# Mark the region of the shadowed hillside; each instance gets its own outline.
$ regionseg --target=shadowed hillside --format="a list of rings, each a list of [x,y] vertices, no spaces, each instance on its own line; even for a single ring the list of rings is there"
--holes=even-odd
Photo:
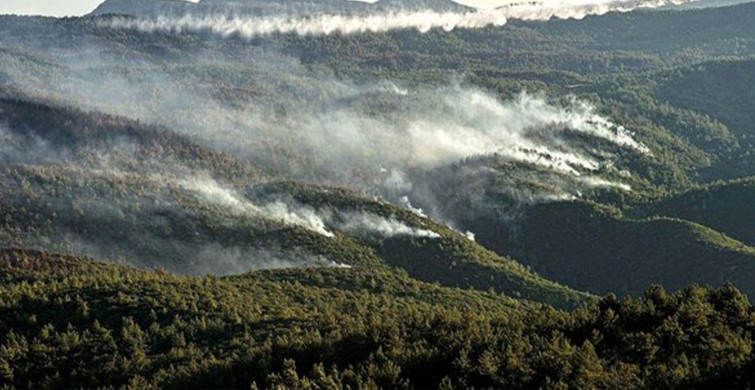
[[[582,290],[600,294],[611,293],[637,295],[649,284],[660,284],[671,290],[678,290],[691,283],[715,286],[728,282],[734,283],[750,293],[754,291],[752,282],[755,270],[755,249],[707,227],[683,220],[668,218],[632,219],[624,217],[617,211],[586,203],[574,202],[549,204],[531,208],[524,213],[513,230],[509,227],[498,225],[498,230],[484,230],[484,226],[497,226],[483,221],[476,229],[478,240],[484,245],[516,257],[544,276]]]
[[[749,245],[755,245],[755,215],[750,205],[755,197],[755,188],[753,179],[742,179],[733,182],[713,184],[705,187],[674,195],[669,196],[649,204],[638,207],[638,211],[646,215],[668,215],[693,221],[720,231]]]
[[[619,301],[612,295],[572,313],[523,305],[498,295],[426,285],[389,271],[349,269],[315,269],[259,272],[230,278],[194,278],[125,270],[115,265],[97,265],[89,260],[25,251],[1,250],[2,278],[0,285],[0,329],[11,329],[0,334],[0,381],[16,387],[95,387],[105,385],[139,388],[191,387],[214,388],[270,387],[347,386],[407,387],[472,386],[477,387],[604,386],[669,387],[686,386],[744,386],[751,381],[752,341],[745,335],[751,331],[754,312],[746,297],[730,286],[717,291],[691,287],[672,296],[655,286],[639,299]],[[56,367],[57,374],[49,375],[49,367]],[[675,366],[673,374],[663,368]],[[22,256],[25,267],[15,260]]]
[[[384,0],[374,4],[328,0],[171,1],[109,0],[90,16],[74,18],[0,16],[0,388],[270,389],[594,389],[749,388],[753,387],[755,312],[747,297],[755,292],[753,89],[755,3],[703,9],[647,9],[669,3],[654,0],[515,3],[480,11],[448,1]]]

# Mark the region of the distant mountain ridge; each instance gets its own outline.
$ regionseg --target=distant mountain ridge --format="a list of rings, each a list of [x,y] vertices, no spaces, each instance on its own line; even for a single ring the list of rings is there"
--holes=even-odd
[[[197,14],[266,15],[279,13],[294,14],[309,14],[313,12],[349,12],[354,13],[376,11],[409,10],[463,11],[472,9],[449,0],[430,1],[424,0],[383,0],[373,3],[351,0],[289,0],[280,2],[267,0],[203,0],[196,2],[180,0],[108,0],[92,11],[91,16],[111,14],[119,14],[137,16],[179,15],[190,13]]]
[[[659,10],[687,10],[694,9],[713,8],[731,6],[746,3],[752,2],[752,0],[701,0],[697,1],[683,4],[660,7]]]

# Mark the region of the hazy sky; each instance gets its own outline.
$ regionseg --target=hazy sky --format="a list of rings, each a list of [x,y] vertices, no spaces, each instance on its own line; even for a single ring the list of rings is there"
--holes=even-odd
[[[78,16],[86,14],[95,9],[103,0],[0,0],[0,14],[14,14],[35,15],[58,16]],[[511,0],[461,0],[461,2],[474,6],[487,5],[494,3],[505,2]]]
[[[63,16],[82,15],[90,12],[105,0],[0,0],[0,14],[15,14],[34,15]]]
[[[0,14],[46,15],[47,16],[79,16],[89,13],[106,0],[0,0]],[[489,7],[518,1],[520,0],[454,0],[461,3],[477,7]],[[750,1],[753,0],[720,0],[721,5]]]

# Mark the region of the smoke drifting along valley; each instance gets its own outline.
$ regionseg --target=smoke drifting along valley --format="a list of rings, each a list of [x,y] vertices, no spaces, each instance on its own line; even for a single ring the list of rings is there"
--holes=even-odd
[[[86,60],[86,64],[60,59],[65,68],[56,70],[55,77],[23,67],[13,68],[9,76],[17,88],[87,110],[95,110],[163,125],[209,147],[226,151],[280,174],[285,178],[346,187],[377,194],[400,205],[403,197],[427,211],[428,216],[454,222],[454,213],[442,212],[425,181],[444,181],[423,172],[442,171],[445,166],[481,156],[492,156],[498,161],[508,161],[552,173],[547,186],[555,189],[546,194],[516,195],[511,199],[536,201],[570,198],[586,187],[628,187],[612,180],[590,178],[598,173],[613,172],[612,177],[622,177],[613,166],[613,155],[618,150],[639,154],[650,154],[648,148],[633,138],[632,132],[600,115],[592,104],[572,97],[559,102],[540,95],[523,92],[505,101],[463,82],[451,81],[444,85],[414,87],[385,80],[347,81],[326,73],[312,71],[289,57],[259,52],[250,64],[226,60],[220,63],[200,57],[192,63],[168,66],[139,62],[132,67],[114,66],[108,59]],[[326,235],[330,233],[310,213],[278,203],[263,205],[243,205],[250,214],[262,215],[273,211],[289,215],[283,219]],[[239,84],[233,93],[240,96],[229,100],[222,81],[205,83],[205,74],[221,67],[235,69],[254,82]],[[476,169],[474,176],[460,171],[451,174],[471,178],[485,172],[496,173],[495,169]],[[582,143],[584,137],[604,145],[603,151]],[[228,196],[225,203],[239,202],[236,198]]]
[[[139,65],[134,72],[109,66],[107,61],[83,67],[75,63],[54,78],[19,67],[11,76],[19,88],[90,110],[97,110],[164,125],[213,147],[221,149],[270,167],[292,178],[365,189],[380,182],[392,187],[401,186],[400,176],[414,169],[429,169],[476,156],[492,155],[576,176],[584,175],[610,165],[606,152],[597,155],[570,141],[570,134],[580,134],[641,154],[649,153],[647,147],[636,141],[630,131],[598,114],[590,103],[573,98],[564,103],[555,104],[546,97],[523,92],[509,101],[502,101],[486,92],[458,82],[432,87],[406,88],[389,81],[347,82],[331,75],[311,72],[290,58],[264,55],[254,57],[254,65],[239,69],[259,81],[249,85],[240,85],[238,89],[245,92],[241,99],[231,102],[215,98],[226,91],[199,87],[193,73],[213,69],[217,64],[201,60],[187,67],[173,68]],[[286,152],[308,160],[304,166],[280,159],[278,154]]]
[[[457,11],[382,9],[371,12],[317,13],[305,17],[298,12],[293,12],[289,15],[247,16],[234,15],[232,10],[230,14],[216,14],[190,13],[180,16],[173,15],[150,18],[127,18],[119,17],[99,22],[101,26],[122,29],[134,29],[144,32],[208,32],[225,37],[236,36],[246,39],[272,34],[327,35],[335,33],[350,34],[370,32],[377,33],[401,29],[415,29],[423,33],[438,27],[448,31],[458,28],[479,28],[505,25],[508,19],[533,20],[548,20],[552,18],[582,18],[589,15],[599,15],[611,12],[625,12],[640,8],[652,8],[689,2],[696,0],[584,0],[580,1],[558,1],[514,3],[500,8]]]
[[[652,155],[630,130],[602,115],[592,103],[573,97],[557,97],[523,91],[504,99],[450,74],[445,82],[420,85],[379,78],[346,79],[326,70],[310,68],[274,49],[255,49],[238,56],[212,48],[178,57],[146,55],[127,60],[92,54],[81,57],[76,49],[39,49],[45,53],[0,51],[5,64],[0,75],[6,86],[55,105],[114,115],[158,126],[204,148],[228,154],[267,174],[264,178],[232,182],[165,151],[162,145],[138,144],[123,135],[108,143],[85,139],[76,148],[50,144],[50,134],[11,130],[0,116],[0,159],[7,164],[60,164],[64,173],[87,185],[72,190],[76,199],[63,201],[55,198],[60,182],[53,180],[40,198],[50,215],[66,215],[69,230],[59,234],[55,249],[107,258],[122,258],[138,265],[156,266],[168,254],[188,262],[170,270],[190,274],[242,272],[249,269],[307,265],[340,266],[340,259],[330,259],[267,236],[290,227],[308,232],[310,241],[350,238],[370,240],[410,237],[431,242],[441,237],[425,217],[452,225],[476,212],[511,219],[509,208],[500,206],[501,198],[515,205],[575,199],[586,189],[606,186],[630,190],[616,161],[619,154]],[[194,15],[147,18],[98,17],[99,26],[176,33],[208,30],[218,34],[250,37],[274,33],[321,34],[389,31],[393,29],[472,28],[503,24],[509,18],[573,17],[663,3],[619,1],[541,8],[530,5],[467,12],[422,10],[400,10],[374,15],[267,16],[262,19]],[[421,223],[374,211],[302,201],[282,191],[277,196],[256,196],[250,188],[284,180],[350,188],[411,210]],[[86,211],[113,231],[113,236],[93,241],[78,229],[82,217],[70,209]],[[144,191],[124,197],[119,190],[125,182]],[[14,191],[25,186],[23,180],[9,179]],[[86,53],[104,53],[113,48],[96,46]],[[27,66],[28,56],[41,55],[35,66]],[[98,186],[106,187],[105,194],[87,192]],[[47,245],[45,240],[31,240],[34,244]],[[253,237],[254,245],[240,243]],[[244,260],[257,255],[259,262]]]
[[[230,188],[226,188],[208,176],[201,176],[188,179],[183,179],[178,182],[179,186],[199,196],[208,202],[219,206],[239,216],[249,216],[280,222],[285,225],[299,226],[332,239],[334,235],[330,230],[330,225],[336,230],[352,234],[372,236],[376,235],[384,237],[404,236],[438,238],[438,234],[428,230],[410,227],[394,218],[386,218],[366,212],[344,211],[323,208],[317,209],[311,206],[298,204],[293,199],[281,199],[256,205],[249,199]],[[160,180],[165,181],[165,177]]]

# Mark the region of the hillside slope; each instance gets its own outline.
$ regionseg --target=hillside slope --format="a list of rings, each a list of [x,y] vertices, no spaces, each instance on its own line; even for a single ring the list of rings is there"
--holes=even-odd
[[[609,293],[638,295],[649,284],[659,284],[673,291],[693,283],[716,286],[730,281],[749,294],[755,293],[755,249],[709,228],[688,221],[668,218],[628,219],[615,210],[583,202],[548,204],[529,208],[513,227],[481,220],[475,231],[480,242],[496,251],[516,257],[542,275],[582,290],[602,294]]]
[[[654,202],[637,207],[636,213],[643,215],[663,215],[686,219],[713,228],[749,245],[755,245],[755,211],[751,205],[755,195],[755,180],[751,178],[724,183],[719,183],[688,191],[680,194],[670,195]]]
[[[744,55],[752,55],[755,48],[752,37],[755,36],[755,27],[750,22],[755,14],[755,3],[750,2],[727,7],[690,10],[682,12],[673,11],[616,13],[603,16],[595,16],[579,20],[558,21],[541,25],[536,29],[553,34],[563,34],[565,38],[584,40],[586,48],[610,50],[637,50],[666,56],[684,56],[688,58],[704,58],[701,53],[707,56]]]
[[[661,101],[665,101],[677,107],[695,111],[705,115],[725,125],[737,140],[738,147],[729,149],[725,154],[721,155],[720,162],[702,171],[703,177],[709,181],[718,180],[729,180],[752,175],[755,171],[755,165],[752,156],[755,151],[755,142],[752,138],[755,134],[755,119],[751,108],[755,103],[755,94],[752,87],[755,83],[752,72],[755,67],[755,60],[747,59],[745,60],[728,60],[703,63],[669,72],[664,72],[653,78],[657,84],[652,93]]]
[[[165,129],[146,126],[125,119],[26,101],[5,99],[0,104],[5,119],[3,137],[8,141],[0,152],[0,189],[1,245],[61,251],[111,259],[144,267],[163,267],[172,272],[187,274],[233,274],[255,269],[294,266],[345,266],[371,268],[396,267],[404,269],[413,277],[430,282],[486,290],[491,288],[509,295],[548,303],[569,308],[589,297],[536,276],[515,261],[495,255],[460,234],[425,217],[353,191],[270,179],[253,165],[193,143]]]
[[[755,168],[752,118],[755,44],[755,3],[699,10],[636,11],[548,21],[502,19],[500,13],[458,14],[430,11],[470,11],[449,0],[383,0],[375,4],[337,0],[107,0],[94,14],[79,18],[0,16],[0,388],[249,389],[623,389],[752,388],[755,384],[755,310],[746,296],[755,294],[755,215],[752,208]],[[518,4],[548,13],[548,1]],[[597,12],[618,2],[595,0]],[[576,13],[591,6],[565,1]]]
[[[755,311],[744,296],[731,286],[717,291],[691,287],[673,296],[655,287],[639,299],[619,301],[612,295],[572,313],[521,304],[491,293],[444,288],[417,282],[401,274],[385,270],[315,269],[258,272],[229,278],[175,276],[95,263],[87,259],[18,250],[0,250],[0,383],[19,388],[87,388],[114,386],[143,389],[172,388],[303,388],[322,387],[435,388],[444,386],[486,388],[593,387],[743,387],[752,382],[753,346],[748,334],[754,331]]]

